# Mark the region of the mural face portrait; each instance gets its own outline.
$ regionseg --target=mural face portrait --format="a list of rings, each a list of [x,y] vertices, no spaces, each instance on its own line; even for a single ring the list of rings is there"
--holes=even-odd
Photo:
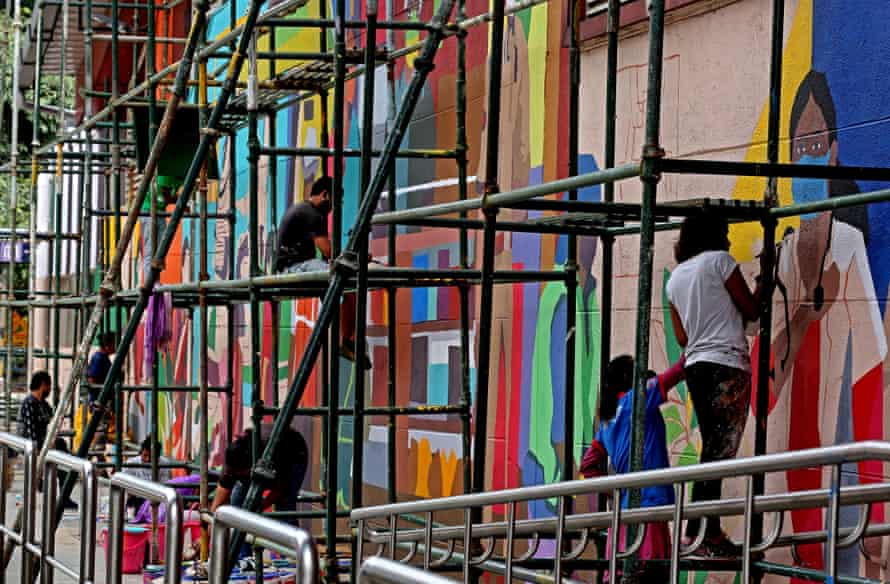
[[[792,163],[815,166],[836,166],[838,162],[838,145],[835,133],[836,117],[834,105],[825,76],[815,71],[810,71],[800,84],[791,113],[791,149],[790,156]],[[828,179],[794,177],[792,181],[792,192],[795,203],[807,203],[825,200],[831,196],[831,183]],[[811,213],[800,216],[802,221],[814,220],[820,213]]]
[[[792,139],[791,159],[793,163],[804,164],[819,164],[832,166],[837,164],[837,140],[830,134],[824,114],[812,95],[810,95],[805,106]]]

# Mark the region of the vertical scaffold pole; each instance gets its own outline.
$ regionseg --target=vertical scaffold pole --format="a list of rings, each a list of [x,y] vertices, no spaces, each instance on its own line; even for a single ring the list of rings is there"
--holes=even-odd
[[[39,134],[40,125],[39,120],[41,104],[42,59],[38,56],[43,54],[43,38],[42,30],[44,13],[42,3],[38,2],[37,7],[37,30],[41,32],[37,36],[35,65],[33,91],[32,139],[31,144],[32,149],[30,185],[30,199],[29,244],[31,259],[29,266],[28,291],[28,313],[29,317],[26,370],[31,373],[34,369],[34,345],[36,341],[35,310],[30,304],[35,298],[37,272],[36,268],[37,260],[37,248],[36,228],[38,204],[38,188],[39,168],[38,164]]]
[[[10,198],[9,216],[10,226],[10,249],[15,250],[17,230],[18,179],[19,119],[20,75],[19,58],[23,25],[21,13],[21,0],[15,0],[13,23],[13,49],[11,105],[12,117],[11,123],[10,184],[9,188]],[[9,303],[6,310],[6,347],[4,395],[5,407],[5,427],[8,433],[11,429],[11,397],[14,343],[12,338],[13,308]],[[7,296],[10,303],[15,299],[15,262],[10,261],[7,265]],[[33,324],[33,317],[29,317],[29,329]]]
[[[228,243],[228,263],[226,270],[229,279],[236,279],[236,257],[237,251],[236,228],[237,174],[236,170],[237,158],[236,153],[237,135],[234,131],[229,134],[227,141],[228,175],[228,191],[229,205],[228,230],[229,234]],[[235,391],[241,391],[234,386],[235,351],[228,351],[228,386],[226,408],[226,434],[228,442],[234,440],[234,401]],[[227,306],[227,339],[230,347],[234,347],[237,340],[234,320],[238,309],[230,302]]]
[[[253,31],[245,29],[244,34],[250,35],[248,50],[247,114],[248,120],[248,186],[249,208],[248,224],[249,250],[249,275],[251,279],[261,275],[259,259],[260,248],[259,229],[259,170],[260,144],[258,130],[258,83],[257,34]],[[263,321],[262,304],[256,287],[252,280],[249,287],[250,303],[250,335],[252,400],[253,422],[252,446],[253,462],[257,462],[261,449],[263,411],[261,366],[262,360],[262,331]],[[262,550],[256,545],[254,555],[257,566],[262,566]]]
[[[84,133],[84,165],[82,190],[84,194],[81,212],[81,227],[80,292],[86,296],[92,289],[90,278],[90,268],[93,255],[92,241],[93,237],[93,217],[91,212],[93,205],[93,130],[88,128]],[[84,84],[86,95],[84,102],[84,117],[91,118],[93,109],[93,100],[91,96],[93,85],[93,57],[92,0],[85,0],[84,43]],[[81,427],[85,428],[87,423],[89,391],[81,391],[82,400]],[[86,335],[86,329],[88,322],[88,309],[85,303],[81,310],[82,328],[77,331],[83,339]],[[76,373],[73,365],[68,384],[72,389],[81,381],[82,373]],[[80,448],[77,443],[73,448]]]
[[[577,340],[578,241],[575,235],[569,234],[566,266],[566,347],[565,360],[564,443],[563,480],[567,481],[573,478],[575,448],[574,433],[576,348]],[[569,0],[570,41],[569,58],[569,133],[568,156],[568,176],[578,175],[579,139],[580,80],[580,50],[578,36],[579,0]],[[578,197],[577,189],[573,189],[568,192],[568,200],[575,201]],[[571,513],[573,500],[568,497],[565,501],[566,513]]]
[[[327,438],[326,451],[327,455],[326,482],[326,514],[325,523],[327,572],[326,579],[329,584],[333,584],[339,579],[336,548],[338,493],[339,480],[338,455],[340,428],[339,409],[341,405],[340,378],[340,311],[338,307],[331,312],[331,323],[328,331],[329,345],[329,375],[327,404],[328,408]],[[344,142],[343,129],[344,120],[346,37],[345,23],[346,13],[346,0],[336,0],[333,17],[335,26],[334,57],[333,124],[333,161],[332,178],[333,190],[331,194],[333,209],[331,248],[331,259],[338,257],[341,250],[343,203]]]
[[[641,178],[643,185],[640,230],[639,275],[637,309],[633,414],[632,418],[631,455],[631,471],[638,471],[643,469],[643,448],[645,431],[646,377],[650,347],[650,331],[654,250],[654,209],[660,177],[655,166],[658,159],[664,155],[660,145],[660,117],[663,58],[664,24],[664,0],[652,0],[649,9],[649,49],[645,139],[642,155],[643,163]],[[630,509],[639,506],[640,498],[639,488],[631,491]],[[628,538],[635,536],[635,530],[628,529]]]
[[[619,0],[609,0],[607,24],[607,46],[605,136],[604,160],[605,168],[615,167],[616,108],[617,110],[617,79],[619,15]],[[600,392],[605,386],[605,371],[611,358],[612,284],[614,236],[605,235],[601,238],[603,250],[602,255],[601,295]],[[603,188],[603,198],[605,202],[613,202],[615,187],[614,182],[607,182]]]
[[[470,461],[471,453],[471,422],[472,402],[470,372],[471,345],[470,336],[471,321],[469,295],[470,291],[469,284],[462,282],[459,287],[461,340],[460,344],[461,388],[461,418],[463,485],[463,493],[470,493],[472,489],[472,478]],[[466,118],[466,107],[467,103],[466,90],[467,79],[466,72],[466,29],[460,29],[457,36],[456,114],[457,133],[456,133],[458,184],[459,200],[466,200],[468,196],[468,170]],[[467,228],[461,227],[459,234],[459,260],[461,269],[469,269],[469,241]],[[466,0],[457,0],[457,21],[461,23],[466,17]],[[461,220],[467,218],[466,211],[460,213]]]
[[[271,393],[271,402],[274,409],[279,407],[279,360],[281,321],[280,302],[276,299],[269,299],[271,318],[271,377],[269,382]],[[278,236],[277,225],[279,220],[278,199],[278,156],[273,152],[269,158],[268,188],[270,205],[269,220],[270,227],[267,245],[273,250],[273,254],[266,254],[267,259],[273,257],[277,248]],[[266,143],[273,147],[277,144],[277,112],[272,111],[267,117],[267,136]],[[274,52],[275,28],[270,34],[270,40],[273,44],[271,48]],[[266,267],[268,271],[274,269],[274,263]],[[274,60],[272,64],[274,74]]]
[[[618,34],[620,26],[620,12],[619,0],[609,0],[607,11],[607,63],[605,77],[605,126],[604,149],[604,168],[611,168],[615,167],[615,153],[617,94]],[[611,358],[612,313],[613,295],[614,235],[606,234],[600,238],[601,248],[601,272],[598,284],[601,293],[600,312],[600,333],[599,376],[598,383],[600,400],[606,385],[606,371]],[[613,182],[607,182],[603,187],[603,200],[608,203],[614,201],[615,186]],[[605,496],[599,496],[597,509],[605,509]],[[599,553],[606,554],[603,546]],[[604,573],[600,571],[600,578],[604,578]],[[598,410],[594,416],[598,419]]]
[[[208,482],[210,449],[209,420],[208,378],[209,317],[207,301],[207,290],[202,287],[199,291],[199,421],[198,428],[200,444],[200,469],[201,477],[199,495],[201,512],[209,512],[209,486]],[[200,235],[199,282],[209,281],[208,264],[209,249],[207,165],[205,164],[200,181]],[[208,100],[207,81],[207,61],[203,58],[199,64],[199,84],[200,126],[205,127],[207,120],[207,104]],[[209,531],[207,523],[201,522],[201,560],[206,561],[209,554]]]
[[[770,362],[772,334],[772,300],[774,285],[776,221],[767,214],[762,224],[764,234],[761,261],[761,275],[762,281],[756,370],[758,374],[756,392],[755,455],[767,454],[767,423],[769,406]],[[779,159],[780,120],[784,25],[784,0],[773,0],[770,76],[770,93],[768,119],[767,158],[769,163],[777,163]],[[778,204],[777,177],[769,177],[763,201],[768,208]],[[753,518],[751,531],[754,538],[760,538],[763,530],[763,516],[757,513]],[[763,494],[765,489],[764,474],[753,476],[753,491],[755,496]],[[754,576],[759,579],[762,575],[758,572]]]
[[[120,113],[116,106],[112,108],[111,165],[111,180],[112,210],[111,219],[112,225],[110,247],[120,241],[120,229],[122,201],[121,186],[121,156]],[[111,31],[112,72],[111,79],[111,98],[114,103],[118,99],[120,91],[119,28],[120,15],[119,0],[111,0],[111,16],[112,20]],[[116,426],[114,450],[114,467],[116,471],[121,471],[123,462],[123,434],[122,430],[123,410],[123,395],[120,383],[116,378],[114,396],[114,415],[117,422]],[[123,327],[123,313],[120,301],[115,301],[114,309],[113,327],[120,331]],[[120,273],[118,270],[113,281],[114,286],[120,289]],[[152,426],[156,425],[157,410],[152,412]],[[156,439],[157,434],[152,431],[152,440]],[[153,396],[152,404],[156,403]]]
[[[357,259],[355,351],[355,385],[353,435],[352,507],[357,508],[362,506],[364,429],[364,416],[366,384],[366,372],[364,368],[366,349],[368,278],[368,249],[370,237],[367,232],[359,240],[357,248]],[[366,26],[365,69],[363,83],[360,177],[361,193],[364,194],[371,180],[371,171],[373,140],[376,38],[377,30],[377,0],[369,0],[366,4]],[[358,564],[354,563],[354,576],[358,577]]]
[[[53,389],[54,403],[58,403],[59,392],[60,326],[60,309],[57,304],[57,300],[61,293],[62,267],[62,242],[61,238],[62,224],[62,209],[64,182],[64,158],[63,154],[64,144],[62,138],[65,133],[67,87],[66,86],[69,18],[69,0],[62,0],[62,24],[58,107],[59,105],[57,135],[59,139],[57,146],[57,165],[55,178],[54,225],[52,230],[53,236],[53,272],[51,276],[53,287],[52,316]],[[46,343],[45,350],[49,351],[50,343]]]
[[[387,289],[387,407],[394,408],[397,401],[397,343],[398,309],[397,305],[398,287],[392,286]],[[397,501],[397,416],[390,414],[387,419],[387,489],[388,503]],[[387,76],[389,91],[389,105],[386,126],[388,133],[393,129],[397,105],[395,64],[391,59],[387,64]],[[389,266],[397,266],[397,226],[391,223],[387,228],[387,257]],[[397,181],[395,160],[388,169],[388,211],[395,211],[397,204]],[[395,34],[389,27],[386,32],[387,46],[391,50],[395,44]],[[386,20],[391,22],[393,18],[393,2],[386,2]]]
[[[363,471],[365,436],[365,422],[364,418],[366,383],[365,357],[367,353],[367,338],[368,271],[370,232],[365,232],[359,236],[356,252],[357,267],[356,274],[355,332],[354,343],[355,359],[354,368],[355,374],[354,381],[355,391],[353,407],[353,451],[351,508],[357,508],[363,505]],[[366,0],[365,50],[362,107],[360,178],[361,192],[364,197],[371,178],[371,170],[373,141],[376,37],[377,31],[377,0]],[[361,560],[358,556],[357,540],[353,539],[353,549],[352,576],[356,582],[359,578],[359,571]]]
[[[494,226],[498,209],[485,205],[483,209],[485,223],[483,236],[482,277],[480,296],[480,316],[477,365],[477,380],[474,427],[473,462],[473,492],[482,492],[485,488],[485,464],[487,445],[487,426],[493,309],[493,282],[495,243],[496,234]],[[499,193],[498,171],[499,167],[499,151],[500,107],[503,49],[505,0],[495,0],[492,13],[489,58],[488,96],[486,114],[486,148],[484,197]],[[481,509],[476,508],[474,521],[478,520]]]
[[[323,86],[318,93],[320,117],[320,142],[323,148],[320,158],[321,174],[326,177],[330,176],[329,157],[327,153],[330,143],[329,91]],[[318,399],[322,408],[329,407],[330,387],[330,375],[331,369],[329,365],[328,338],[326,337],[318,369],[321,375],[321,381]],[[321,416],[320,427],[320,477],[327,477],[327,470],[332,460],[336,460],[328,450],[328,438],[330,419],[330,414]],[[321,53],[326,54],[328,50],[328,29],[319,26],[319,48]],[[328,0],[318,1],[320,19],[327,18]],[[325,497],[325,506],[332,500]],[[331,193],[332,201],[335,193]]]

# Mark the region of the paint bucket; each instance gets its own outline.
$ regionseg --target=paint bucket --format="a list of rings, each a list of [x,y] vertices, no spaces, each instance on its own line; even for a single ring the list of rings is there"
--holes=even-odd
[[[141,572],[145,563],[146,549],[148,541],[149,532],[146,528],[138,526],[124,526],[122,572],[125,574],[137,574]],[[107,557],[109,550],[110,539],[107,528],[103,528],[99,539]]]
[[[200,520],[188,520],[183,523],[182,529],[183,533],[182,544],[186,546],[193,542],[199,541],[201,534],[201,525]],[[158,562],[165,562],[166,528],[166,523],[158,523]]]
[[[164,572],[164,566],[160,565],[146,565],[143,570],[143,584],[152,584],[155,580],[163,578]]]

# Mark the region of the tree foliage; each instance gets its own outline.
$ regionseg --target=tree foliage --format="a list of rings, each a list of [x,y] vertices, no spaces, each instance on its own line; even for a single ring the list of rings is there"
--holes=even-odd
[[[0,94],[0,111],[3,117],[0,138],[0,164],[6,165],[10,160],[12,151],[12,112],[14,48],[12,18],[3,10],[0,14],[0,55],[0,74],[3,84]],[[59,74],[40,76],[40,104],[58,107],[60,102],[62,83],[65,82],[65,109],[74,107],[76,86],[75,78],[69,74],[64,80]],[[22,93],[26,105],[19,113],[19,141],[18,145],[19,169],[27,168],[30,164],[32,135],[34,124],[34,87]],[[30,199],[30,177],[28,172],[19,172],[17,184],[16,227],[28,229],[29,224]],[[41,145],[55,139],[58,135],[59,123],[58,113],[43,111],[37,116],[38,140]],[[3,171],[0,175],[0,227],[8,228],[10,224],[11,174]],[[28,22],[30,18],[30,7],[24,6],[23,11],[23,21]],[[72,69],[77,65],[69,62]]]

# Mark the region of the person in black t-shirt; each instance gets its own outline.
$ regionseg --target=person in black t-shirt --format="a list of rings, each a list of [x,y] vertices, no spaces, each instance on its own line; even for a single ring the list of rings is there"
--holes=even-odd
[[[327,217],[331,210],[331,181],[329,177],[322,177],[314,183],[308,200],[301,201],[291,206],[282,217],[278,232],[276,267],[276,271],[291,273],[317,271],[327,271],[331,252],[331,244],[328,232]]]
[[[293,510],[299,490],[308,466],[308,448],[302,434],[292,429],[286,429],[282,437],[273,461],[276,472],[275,483],[265,486],[270,492],[261,505],[263,509],[275,503],[279,510]],[[232,442],[226,449],[223,469],[211,507],[212,512],[221,505],[230,504],[237,506],[241,505],[250,482],[253,461],[252,452],[253,429],[249,428]],[[260,451],[264,450],[268,442],[267,430],[261,434]]]
[[[274,504],[279,511],[292,511],[296,509],[298,494],[308,467],[309,455],[306,443],[302,435],[289,427],[284,432],[272,462],[276,472],[275,482],[264,487],[269,491],[261,502],[260,511]],[[226,449],[223,469],[211,505],[211,512],[215,512],[220,506],[228,504],[238,507],[243,505],[250,483],[253,460],[252,451],[253,429],[251,428],[231,443]],[[265,450],[268,440],[268,427],[263,427],[260,436],[260,451]],[[244,545],[239,552],[239,559],[250,557],[250,546]]]
[[[49,424],[53,415],[53,409],[46,400],[52,390],[52,379],[46,371],[37,371],[33,375],[30,382],[30,394],[22,401],[17,421],[18,434],[23,438],[33,441],[38,450],[42,447],[46,437]]]
[[[46,439],[49,425],[53,416],[53,410],[47,401],[52,389],[52,379],[47,371],[37,371],[32,376],[29,387],[30,393],[21,403],[17,421],[17,432],[23,438],[33,441],[38,450],[42,448]],[[70,452],[67,445],[62,437],[56,437],[53,443],[53,449],[66,453]],[[66,477],[65,471],[59,471],[57,475],[60,491]],[[69,499],[65,504],[65,508],[77,508],[76,504]]]
[[[276,254],[276,272],[295,273],[328,270],[332,247],[328,232],[327,217],[331,210],[331,199],[332,183],[331,178],[326,176],[316,180],[311,189],[309,199],[292,205],[285,213],[279,226]],[[355,361],[355,326],[356,298],[354,293],[346,293],[343,297],[340,316],[341,354],[349,360]],[[366,355],[362,363],[367,370],[372,366]]]

